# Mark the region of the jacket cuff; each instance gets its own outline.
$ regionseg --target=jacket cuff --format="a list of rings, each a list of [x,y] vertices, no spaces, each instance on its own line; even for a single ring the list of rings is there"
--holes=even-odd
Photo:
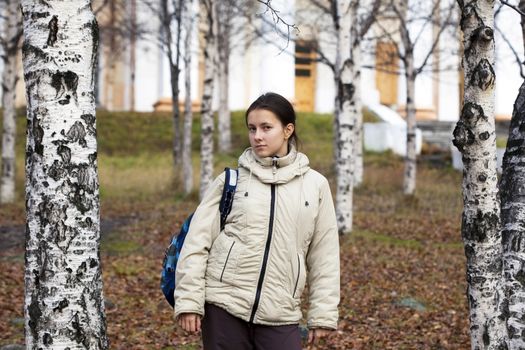
[[[333,330],[337,330],[337,322],[332,323],[331,321],[330,323],[322,322],[308,321],[307,324],[308,329],[314,329],[319,328]]]
[[[187,313],[191,313],[200,315],[202,318],[204,315],[204,310],[197,310],[184,309],[180,310],[174,310],[174,316],[175,320],[178,320],[178,317],[182,314]]]

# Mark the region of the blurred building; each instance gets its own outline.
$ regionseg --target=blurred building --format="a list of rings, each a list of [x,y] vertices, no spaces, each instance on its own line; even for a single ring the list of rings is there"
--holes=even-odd
[[[329,20],[310,0],[273,0],[272,5],[284,20],[297,26],[300,32],[291,31],[289,41],[277,31],[287,29],[281,24],[275,25],[270,14],[258,2],[253,2],[253,13],[248,21],[237,16],[233,19],[232,52],[230,57],[229,104],[232,110],[245,109],[257,96],[266,91],[276,91],[291,100],[299,111],[330,113],[333,109],[335,91],[332,70],[320,60],[319,50],[332,62],[335,56],[335,42]],[[101,109],[130,111],[171,110],[170,72],[167,58],[159,43],[163,38],[157,6],[160,1],[132,0],[96,0],[94,4],[100,28],[99,68],[97,74],[97,102]],[[432,54],[424,71],[416,80],[416,106],[418,120],[458,120],[462,88],[460,68],[458,32],[448,31],[443,33],[437,47],[441,49]],[[382,103],[403,114],[405,102],[405,81],[401,64],[392,54],[395,48],[391,41],[381,37],[380,28],[398,25],[393,18],[383,14],[380,19],[381,25],[371,28],[367,40],[363,40],[362,75],[361,83],[363,100],[367,104]],[[499,12],[497,22],[500,33],[505,33],[505,40],[497,35],[496,88],[496,118],[510,118],[514,100],[522,80],[514,54],[505,41],[511,42],[517,51],[521,46],[520,16],[505,7]],[[191,72],[193,109],[199,110],[204,72],[203,37],[195,31],[193,39]],[[415,53],[416,65],[423,60],[439,28],[415,23],[412,29],[415,37],[421,36]],[[17,96],[17,105],[25,105],[25,95],[21,78]],[[181,105],[186,93],[184,86],[184,72],[180,73]],[[204,26],[202,17],[195,16],[200,30]],[[443,9],[454,0],[441,0]],[[185,69],[181,58],[181,68]]]

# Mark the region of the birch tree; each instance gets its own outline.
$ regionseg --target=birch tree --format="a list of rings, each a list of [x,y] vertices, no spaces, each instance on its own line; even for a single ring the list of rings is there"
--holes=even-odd
[[[180,119],[179,97],[180,93],[179,84],[180,66],[182,29],[182,11],[184,7],[183,0],[173,0],[170,8],[167,0],[160,0],[161,5],[160,12],[161,16],[162,38],[162,46],[168,59],[170,70],[170,82],[172,102],[173,136],[173,153],[174,165],[177,169],[177,165],[181,163],[182,155],[182,145],[181,141],[182,137],[182,133]],[[176,37],[174,41],[172,31],[175,31]]]
[[[229,106],[229,60],[231,52],[231,46],[232,26],[234,5],[232,2],[237,0],[224,0],[217,3],[218,27],[218,64],[219,98],[218,121],[218,144],[220,152],[229,152],[231,149],[231,116]]]
[[[325,4],[312,0],[312,5],[326,17],[331,19],[336,38],[335,53],[335,61],[330,60],[327,46],[319,45],[315,48],[321,62],[332,68],[336,93],[334,103],[334,153],[337,185],[336,208],[340,232],[350,232],[352,228],[352,212],[353,190],[355,178],[356,154],[362,155],[361,131],[356,129],[361,128],[361,124],[355,125],[362,119],[359,89],[360,79],[360,43],[367,33],[375,19],[381,0],[374,0],[367,9],[366,14],[360,18],[357,11],[362,3],[358,0],[352,1],[331,1]],[[328,30],[325,28],[311,28],[312,32],[317,33]],[[362,171],[361,177],[356,180],[361,181]]]
[[[445,13],[441,17],[440,0],[422,1],[390,0],[389,7],[390,12],[398,23],[396,31],[379,24],[383,37],[387,38],[389,42],[393,44],[395,54],[402,61],[406,84],[406,99],[405,110],[407,127],[406,134],[406,150],[403,192],[407,195],[414,195],[416,188],[417,157],[416,144],[416,122],[415,89],[416,78],[427,68],[433,53],[439,51],[439,41],[445,30],[452,28],[454,11],[455,7],[451,4],[444,9]],[[429,45],[428,49],[424,49],[423,59],[417,64],[414,56],[416,49],[420,47],[423,41],[421,41],[423,29],[413,32],[410,27],[417,25],[424,28],[428,25],[436,25],[439,29]],[[399,35],[399,40],[395,37]]]
[[[352,160],[353,156],[354,136],[355,118],[352,117],[350,101],[355,90],[352,80],[352,66],[350,57],[351,47],[350,32],[352,12],[351,14],[350,0],[337,0],[337,14],[339,23],[337,56],[336,59],[336,75],[340,77],[338,91],[339,103],[337,117],[337,136],[338,142],[337,147],[336,180],[337,184],[336,197],[336,211],[339,231],[343,233],[349,233],[352,229],[353,180],[353,167]]]
[[[67,1],[55,0],[39,1],[23,0],[21,3],[24,29],[23,62],[27,97],[26,196],[27,227],[26,240],[25,295],[25,336],[27,349],[108,349],[103,298],[99,247],[100,229],[95,106],[94,91],[94,71],[97,55],[98,29],[89,0]]]
[[[501,207],[503,262],[503,280],[505,292],[505,304],[509,306],[506,322],[507,331],[509,339],[509,349],[521,349],[525,348],[525,300],[524,278],[525,274],[525,241],[523,237],[525,230],[525,204],[522,193],[525,186],[525,169],[523,162],[525,131],[523,127],[525,123],[525,83],[523,83],[515,103],[507,142],[507,146],[503,161],[503,171],[500,185]]]
[[[501,260],[500,209],[498,195],[496,165],[496,139],[494,113],[495,91],[494,54],[494,0],[479,0],[467,2],[458,0],[461,13],[461,27],[463,34],[464,55],[463,59],[464,77],[464,102],[460,118],[455,128],[453,143],[461,153],[464,166],[463,177],[463,208],[461,231],[467,260],[466,264],[467,291],[470,314],[471,349],[506,349],[506,340],[505,317],[497,302],[503,298],[501,287]]]
[[[203,95],[201,101],[201,145],[200,154],[201,158],[200,185],[200,198],[203,197],[213,178],[213,135],[214,125],[212,103],[214,84],[215,68],[217,64],[217,5],[215,0],[200,0],[205,10],[205,19],[207,27],[205,35],[204,58],[204,80]]]
[[[3,63],[2,84],[3,127],[2,136],[2,146],[0,184],[0,204],[11,203],[15,200],[15,170],[16,166],[15,159],[16,117],[15,103],[16,85],[18,80],[17,65],[17,55],[19,48],[20,39],[22,35],[22,19],[19,10],[20,0],[8,0],[5,5],[5,27],[1,43],[3,51],[2,58]]]
[[[501,234],[503,254],[502,252],[503,270],[502,279],[505,296],[502,303],[505,307],[506,325],[509,349],[525,349],[525,286],[523,277],[525,276],[525,245],[524,241],[525,227],[525,205],[522,195],[525,184],[524,178],[525,170],[523,163],[525,132],[523,126],[525,122],[525,81],[520,88],[514,107],[505,154],[503,160],[501,181],[499,186],[501,202],[501,220],[502,230]],[[509,46],[516,58],[522,78],[525,78],[522,60],[516,49],[501,30],[497,29],[503,39]],[[525,35],[525,0],[521,0],[515,10],[521,15],[521,32]],[[521,46],[525,49],[525,36],[523,36]],[[501,7],[496,11],[497,15]]]
[[[184,126],[183,131],[182,163],[184,191],[187,195],[192,191],[193,185],[192,147],[192,131],[193,117],[192,110],[191,87],[191,72],[192,40],[194,21],[193,0],[186,0],[184,3],[185,8],[183,17],[185,34],[184,43],[184,54],[183,59],[185,68],[184,72],[185,90],[186,91],[185,100]]]

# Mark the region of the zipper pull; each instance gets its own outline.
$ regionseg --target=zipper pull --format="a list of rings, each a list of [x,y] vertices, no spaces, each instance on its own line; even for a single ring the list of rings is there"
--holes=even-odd
[[[272,171],[273,175],[275,175],[277,171],[277,163],[278,157],[274,156],[273,158],[272,156]]]

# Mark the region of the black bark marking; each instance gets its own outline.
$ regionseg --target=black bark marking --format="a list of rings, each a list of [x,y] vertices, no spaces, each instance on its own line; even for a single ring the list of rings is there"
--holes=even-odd
[[[54,160],[53,164],[50,168],[47,173],[53,180],[57,181],[64,177],[66,174],[66,170],[61,163],[58,162],[58,160]]]
[[[96,137],[96,119],[94,115],[90,114],[83,114],[82,116],[81,114],[81,119],[84,120],[85,124],[86,124],[88,133],[91,135]]]
[[[63,145],[59,145],[57,151],[57,152],[60,156],[62,158],[62,162],[66,164],[70,163],[71,157],[71,149],[68,147]]]
[[[456,125],[455,129],[454,129],[453,133],[454,139],[453,137],[452,143],[457,147],[460,152],[462,152],[466,146],[473,144],[475,140],[475,137],[472,131],[465,124],[461,119]]]
[[[87,143],[85,139],[86,133],[85,129],[82,123],[78,121],[76,121],[66,134],[66,137],[72,142],[79,142],[80,146],[86,147]]]
[[[487,26],[481,25],[483,26],[478,27],[472,34],[472,40],[474,40],[483,43],[488,43],[492,42],[494,38],[494,34],[493,29]]]
[[[47,45],[50,46],[54,46],[57,40],[58,26],[58,20],[57,15],[53,16],[48,25],[49,31],[49,33],[47,41]]]
[[[517,280],[521,285],[522,290],[525,286],[525,271],[523,270],[523,266],[522,269],[519,270],[514,277],[515,277],[516,281]]]
[[[478,121],[483,120],[485,123],[488,119],[484,112],[483,108],[479,105],[471,102],[466,102],[463,107],[461,119],[471,127],[477,125]]]
[[[339,100],[340,105],[340,110],[344,109],[343,108],[343,104],[347,101],[351,101],[352,98],[355,92],[355,87],[353,84],[349,83],[343,83],[340,79],[338,87],[340,99]]]
[[[44,147],[42,143],[44,132],[43,128],[40,125],[40,119],[36,118],[34,118],[32,125],[32,131],[35,147],[35,153],[40,154],[38,155],[43,156]]]
[[[62,310],[69,306],[69,302],[68,299],[64,298],[59,302],[58,306],[53,309],[53,312],[62,312]]]
[[[84,344],[87,342],[87,338],[85,333],[81,324],[80,316],[79,315],[77,311],[71,323],[73,330],[72,338],[78,343],[81,344],[88,345],[90,344]]]
[[[483,141],[485,141],[490,137],[490,133],[486,131],[480,134],[479,135],[479,139]]]
[[[48,346],[53,344],[53,340],[51,334],[50,334],[46,332],[43,337],[43,342],[45,346]]]
[[[484,345],[487,347],[490,343],[490,338],[488,332],[488,326],[486,325],[484,325],[483,335],[482,336]]]
[[[55,89],[56,93],[56,98],[62,98],[64,95],[64,99],[60,100],[59,103],[63,105],[68,104],[72,95],[76,101],[77,94],[78,80],[78,75],[71,71],[62,72],[58,71],[51,75],[51,86]]]
[[[487,232],[495,232],[499,225],[499,216],[492,212],[484,212],[477,210],[475,217],[469,218],[463,217],[462,230],[463,236],[465,240],[479,242],[483,242],[487,237]]]
[[[496,76],[492,66],[487,59],[482,59],[478,64],[473,71],[471,79],[471,84],[477,86],[484,91],[494,86]]]
[[[478,180],[481,182],[485,182],[487,179],[487,175],[483,173],[482,173],[478,175]]]
[[[31,12],[31,19],[35,20],[38,19],[47,17],[51,14],[48,12],[40,12],[34,11],[36,12]]]
[[[38,338],[38,326],[42,312],[38,304],[38,299],[35,294],[31,298],[31,302],[28,308],[29,318],[28,324],[33,337],[35,339],[35,343]]]
[[[91,165],[94,165],[97,159],[97,152],[95,152],[91,154],[88,157],[89,161]]]

